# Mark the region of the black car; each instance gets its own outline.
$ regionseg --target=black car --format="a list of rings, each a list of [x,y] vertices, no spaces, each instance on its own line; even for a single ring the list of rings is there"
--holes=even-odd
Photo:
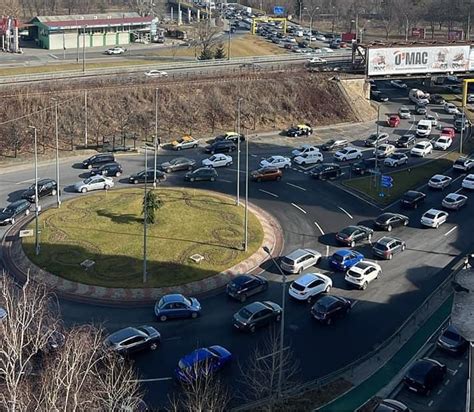
[[[109,153],[105,153],[101,154],[98,154],[90,157],[82,162],[82,166],[85,168],[91,169],[94,167],[98,167],[104,164],[114,162],[115,158],[113,154]]]
[[[389,233],[394,227],[401,226],[407,226],[409,222],[409,218],[406,216],[401,214],[395,213],[385,212],[387,213],[383,213],[376,218],[374,222],[374,226],[379,229],[388,231]]]
[[[352,305],[350,301],[344,298],[338,296],[328,295],[324,295],[318,299],[311,309],[311,313],[314,318],[320,322],[329,325],[333,323],[337,319],[343,317],[349,313]]]
[[[375,100],[379,102],[386,102],[389,100],[388,96],[377,90],[375,91],[370,91],[371,99]]]
[[[308,136],[312,134],[312,127],[308,124],[301,124],[299,125],[293,126],[289,128],[286,132],[286,135],[290,137],[297,137],[301,136],[308,135]]]
[[[343,149],[349,145],[349,143],[347,140],[343,139],[335,140],[337,139],[331,139],[325,143],[320,146],[321,150],[326,151],[337,151]]]
[[[432,389],[444,380],[447,370],[446,366],[436,360],[428,358],[424,358],[415,362],[410,368],[404,378],[404,383],[409,389],[421,394],[428,395]]]
[[[123,172],[122,166],[119,163],[115,162],[111,162],[113,163],[108,163],[101,166],[97,168],[94,168],[90,170],[90,176],[99,175],[107,176],[111,177],[112,176],[119,177]]]
[[[234,132],[227,132],[227,133],[215,137],[213,142],[216,142],[225,140],[229,140],[237,144],[240,139],[241,142],[245,140],[245,136],[243,134]]]
[[[375,158],[369,158],[367,159],[363,159],[351,165],[352,174],[353,173],[359,175],[364,175],[367,173],[371,173],[371,171],[375,169],[376,165],[381,163],[380,161]]]
[[[425,105],[421,104],[417,104],[415,107],[415,113],[421,115],[425,115],[427,113],[427,109]]]
[[[412,412],[412,410],[407,406],[401,402],[393,399],[385,399],[380,401],[380,402],[377,406],[373,411],[374,412]]]
[[[266,279],[260,276],[252,275],[240,275],[235,278],[228,283],[226,289],[227,295],[244,303],[248,297],[266,290],[268,289],[268,283]]]
[[[30,212],[29,207],[30,209],[30,203],[27,199],[22,199],[12,203],[6,207],[0,210],[0,225],[13,224],[15,223],[15,218],[23,214],[27,216]]]
[[[153,183],[155,173],[153,169],[148,169],[145,173],[145,170],[144,170],[134,174],[129,177],[129,183],[137,184],[140,183],[145,183],[145,179],[147,183]],[[166,176],[164,172],[160,170],[156,170],[156,176],[157,182],[160,182],[166,180]]]
[[[258,328],[261,327],[266,326],[274,322],[279,322],[281,319],[282,310],[280,306],[274,302],[268,301],[259,302],[257,301],[247,305],[234,314],[233,321],[234,327],[242,331],[248,331],[252,333]]]
[[[366,240],[370,241],[372,238],[373,230],[367,227],[360,225],[352,225],[354,226],[349,226],[338,232],[335,237],[336,237],[337,242],[347,246],[354,247],[356,243],[361,241]]]
[[[156,329],[150,326],[145,325],[138,327],[128,327],[115,332],[108,336],[105,340],[104,344],[106,348],[119,354],[124,356],[139,351],[147,349],[154,350],[157,348],[161,340],[161,335]]]
[[[416,136],[413,134],[404,134],[406,135],[402,135],[395,143],[396,148],[407,148],[410,146],[414,145],[416,142]]]
[[[401,206],[407,208],[417,208],[420,203],[424,202],[425,198],[426,198],[426,194],[422,192],[411,190],[404,193],[401,199]]]
[[[460,333],[453,325],[449,325],[442,333],[439,337],[437,341],[437,346],[443,350],[453,354],[458,355],[463,354],[468,347],[469,343]]]
[[[432,94],[429,99],[430,103],[435,104],[443,105],[445,104],[445,100],[441,95],[437,94]]]
[[[212,154],[219,153],[228,153],[233,151],[237,148],[235,144],[235,143],[230,140],[221,140],[223,141],[218,141],[207,146],[206,145],[205,152]]]
[[[57,184],[55,180],[51,179],[40,179],[37,184],[38,188],[38,199],[42,198],[49,195],[56,195],[57,191]],[[21,198],[27,200],[32,203],[36,202],[35,201],[35,184],[32,185],[22,193]]]
[[[339,178],[342,174],[342,171],[339,165],[331,163],[324,163],[319,165],[312,169],[311,174],[313,178],[322,180],[333,179]]]
[[[211,167],[202,167],[190,172],[186,173],[185,177],[184,177],[186,181],[192,182],[197,181],[215,181],[218,175],[215,169]]]
[[[195,165],[196,161],[192,159],[190,159],[183,157],[179,157],[171,160],[160,165],[161,169],[167,173],[170,173],[174,171],[185,170],[191,171]]]

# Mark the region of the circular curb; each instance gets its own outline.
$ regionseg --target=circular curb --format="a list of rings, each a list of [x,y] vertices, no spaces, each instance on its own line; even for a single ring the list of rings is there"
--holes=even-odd
[[[268,254],[259,247],[257,251],[244,261],[240,262],[228,269],[213,276],[186,284],[159,288],[108,288],[74,282],[54,275],[40,268],[30,261],[24,252],[18,232],[34,219],[34,214],[30,214],[7,230],[2,241],[3,258],[6,270],[20,282],[24,282],[28,273],[51,289],[60,297],[91,304],[147,306],[165,294],[174,293],[197,296],[224,287],[232,278],[242,273],[260,273],[264,271],[259,266],[268,259]],[[279,223],[272,215],[255,205],[249,202],[249,209],[261,223],[264,234],[262,245],[267,246],[273,255],[279,255],[283,247],[283,238],[282,229]],[[229,196],[207,190],[198,189],[199,191],[228,199]],[[174,190],[183,188],[173,187]]]

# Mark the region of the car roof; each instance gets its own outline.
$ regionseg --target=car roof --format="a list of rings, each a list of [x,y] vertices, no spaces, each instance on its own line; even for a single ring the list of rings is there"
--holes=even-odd
[[[183,357],[180,361],[185,364],[185,365],[190,366],[194,365],[195,363],[203,360],[208,359],[214,356],[207,348],[199,348],[188,354]]]
[[[360,261],[349,270],[354,270],[359,271],[358,269],[360,269],[360,271],[363,271],[368,268],[370,267],[374,267],[377,265],[372,262],[364,260],[362,261]]]
[[[286,256],[284,256],[293,260],[297,259],[310,253],[308,250],[304,249],[297,249],[295,250]]]
[[[442,212],[442,211],[439,210],[434,208],[432,208],[430,209],[423,214],[425,214],[430,213],[436,215]]]
[[[53,179],[49,178],[46,178],[42,179],[38,181],[38,185],[43,184],[45,184],[51,182],[56,182]]]
[[[252,275],[244,274],[245,275],[240,275],[231,280],[231,282],[235,284],[240,285],[244,284],[256,278],[256,277]]]
[[[376,243],[384,245],[387,245],[393,242],[393,241],[400,240],[400,239],[393,237],[387,236],[381,237],[383,238],[378,239]]]
[[[334,254],[339,255],[343,257],[350,255],[352,252],[351,250],[347,249],[341,249],[343,250],[339,250],[334,253]]]
[[[307,286],[312,282],[317,279],[321,279],[321,278],[318,274],[312,273],[306,273],[308,274],[304,274],[298,278],[293,282],[295,282],[302,286],[306,287]]]
[[[324,295],[318,299],[316,303],[317,304],[324,305],[322,306],[328,307],[332,305],[337,302],[342,302],[343,300],[344,299],[337,296],[331,295]]]
[[[184,302],[185,300],[184,296],[181,294],[167,294],[169,295],[165,295],[160,299],[164,302],[162,303],[167,303]]]
[[[119,343],[129,338],[136,336],[145,336],[145,333],[133,327],[128,327],[123,329],[122,329],[115,332],[109,335],[107,339],[108,340],[112,343]]]
[[[261,302],[257,301],[255,302],[253,302],[247,305],[243,308],[241,309],[245,309],[247,310],[251,313],[253,314],[262,310],[263,309],[268,309],[268,307]]]

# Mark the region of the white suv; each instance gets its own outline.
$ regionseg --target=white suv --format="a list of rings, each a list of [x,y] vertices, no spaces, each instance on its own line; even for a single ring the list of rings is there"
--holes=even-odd
[[[410,150],[410,154],[413,156],[417,156],[424,157],[432,152],[433,148],[431,142],[427,141],[420,141]]]
[[[322,274],[316,273],[309,273],[301,276],[291,283],[289,290],[289,295],[294,298],[298,300],[311,300],[311,298],[322,293],[328,293],[332,286],[332,280],[327,276]]]
[[[382,272],[381,266],[374,262],[364,260],[359,262],[350,268],[346,273],[345,277],[345,281],[359,288],[360,289],[365,290],[370,282],[378,278],[378,277]]]
[[[322,153],[318,152],[308,152],[310,153],[305,153],[294,158],[293,160],[295,163],[303,166],[311,164],[316,164],[320,162],[323,162],[323,157]]]
[[[428,137],[431,133],[432,128],[432,124],[431,120],[423,119],[418,122],[418,123],[416,131],[416,135],[422,137]]]

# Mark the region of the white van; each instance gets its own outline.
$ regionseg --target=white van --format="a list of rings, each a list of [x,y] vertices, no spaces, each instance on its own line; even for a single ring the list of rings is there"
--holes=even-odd
[[[428,137],[431,133],[432,129],[432,125],[431,120],[425,119],[423,119],[418,122],[416,130],[416,135],[422,137]]]

